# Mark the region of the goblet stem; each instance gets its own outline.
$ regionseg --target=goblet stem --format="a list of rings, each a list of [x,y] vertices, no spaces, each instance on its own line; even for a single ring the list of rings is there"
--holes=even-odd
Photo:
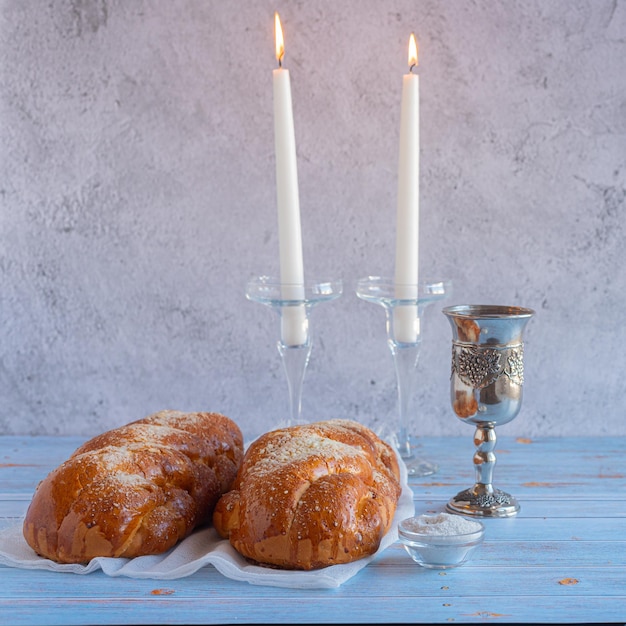
[[[476,448],[473,459],[476,475],[476,482],[474,486],[459,493],[448,502],[447,506],[448,510],[457,513],[487,517],[509,517],[517,514],[520,508],[519,504],[513,496],[499,489],[494,488],[492,481],[493,470],[496,463],[496,456],[494,452],[496,444],[496,434],[494,425],[490,423],[478,423],[474,435],[474,444]]]
[[[479,424],[476,429],[474,437],[474,445],[477,447],[474,455],[474,462],[476,473],[476,484],[485,485],[488,491],[493,491],[492,486],[491,488],[493,471],[496,463],[496,456],[493,451],[496,444],[496,437],[495,428],[489,424]]]
[[[303,384],[305,374],[312,348],[310,337],[303,345],[287,345],[279,341],[277,345],[287,379],[289,398],[289,419],[286,426],[290,426],[295,425],[301,422],[301,403]]]

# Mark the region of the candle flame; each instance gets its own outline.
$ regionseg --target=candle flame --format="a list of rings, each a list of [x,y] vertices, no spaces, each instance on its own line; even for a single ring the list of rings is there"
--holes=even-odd
[[[414,33],[411,33],[409,43],[408,64],[411,71],[414,67],[418,65],[418,49]]]
[[[275,14],[275,49],[276,59],[281,67],[282,63],[282,60],[284,56],[284,40],[282,28],[279,16],[277,12]]]

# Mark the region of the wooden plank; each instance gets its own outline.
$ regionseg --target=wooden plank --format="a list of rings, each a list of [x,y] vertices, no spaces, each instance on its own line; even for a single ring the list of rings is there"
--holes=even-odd
[[[539,518],[520,518],[481,520],[485,526],[485,540],[508,541],[536,541],[549,540],[553,541],[568,540],[575,542],[582,541],[597,541],[612,537],[626,537],[624,518],[596,518],[591,524],[588,520],[584,522],[576,518],[545,519]]]
[[[616,549],[623,549],[626,545],[626,533],[624,533],[624,520],[620,518],[600,518],[591,523],[583,523],[578,519],[574,518],[552,519],[540,519],[536,518],[521,519],[487,520],[482,520],[486,528],[485,535],[485,543],[492,543],[499,546],[504,555],[511,545],[524,546],[535,549],[537,544],[544,544],[548,542],[562,542],[567,541],[577,546],[583,542],[604,542],[607,537],[622,538],[624,540],[613,540],[616,545]],[[496,548],[491,546],[490,551],[494,559],[494,563],[498,564]],[[19,519],[15,519],[11,521],[15,523]]]
[[[518,438],[500,438],[496,453],[497,461],[493,475],[494,485],[513,494],[520,500],[536,498],[544,499],[587,498],[591,495],[596,499],[626,499],[626,470],[622,461],[626,453],[625,438],[556,438],[537,440],[528,443]],[[466,442],[459,438],[442,438],[428,439],[421,453],[438,461],[440,468],[436,475],[423,478],[411,478],[409,482],[417,499],[451,497],[461,489],[472,486],[475,476],[472,460],[474,449],[470,436]],[[529,454],[534,459],[529,463]]]
[[[623,622],[626,611],[626,596],[605,597],[598,594],[583,597],[565,592],[557,599],[547,594],[528,596],[513,592],[509,595],[493,595],[486,586],[477,596],[458,595],[454,593],[427,595],[374,596],[365,602],[363,598],[349,599],[332,591],[309,594],[282,593],[271,596],[271,607],[264,605],[257,596],[245,593],[255,588],[247,586],[242,593],[225,597],[206,596],[202,597],[182,596],[174,586],[165,586],[147,591],[136,588],[134,597],[124,598],[104,592],[91,597],[51,602],[43,601],[41,597],[10,602],[0,600],[0,618],[11,624],[131,624],[144,623],[159,624],[306,623],[478,623],[482,622],[573,623]]]
[[[577,499],[560,500],[528,499],[521,501],[521,510],[515,519],[520,520],[530,518],[550,519],[573,518],[584,524],[591,524],[590,519],[597,518],[626,518],[626,499],[614,500],[609,504],[604,500],[599,501],[595,500]],[[25,514],[31,500],[32,494],[0,494],[0,519],[19,518]],[[443,499],[427,499],[425,500],[415,500],[415,514],[432,514],[444,511],[447,500]]]
[[[26,494],[30,497],[39,482],[53,469],[62,463],[86,439],[79,437],[1,437],[0,442],[0,491],[4,494]]]
[[[573,517],[580,519],[606,517],[626,518],[626,498],[613,500],[609,503],[605,500],[591,500],[587,498],[570,498],[557,500],[549,498],[527,498],[520,501],[521,510],[515,518],[520,519],[535,517],[544,518],[550,517],[551,519]],[[416,514],[440,512],[444,510],[448,499],[431,498],[422,500],[415,497],[415,504]]]
[[[626,567],[626,541],[621,542],[600,540],[594,541],[538,541],[531,543],[524,541],[510,540],[504,546],[499,542],[485,541],[472,557],[472,565],[476,567],[488,567],[495,568],[499,566],[534,567],[570,566],[583,567]]]
[[[551,519],[572,518],[579,521],[575,523],[591,524],[593,518],[626,518],[626,499],[613,501],[609,504],[605,501],[571,499],[567,500],[522,500],[520,513],[514,518],[520,520],[530,518]],[[26,512],[31,500],[31,494],[0,494],[0,518],[9,521],[22,517]],[[433,514],[444,511],[447,500],[429,500],[415,500],[415,514]]]
[[[600,596],[586,598],[582,604],[578,598],[562,598],[556,606],[552,598],[542,598],[490,597],[486,591],[481,597],[444,598],[434,597],[414,599],[404,598],[389,598],[387,602],[362,601],[358,604],[347,603],[345,599],[330,594],[314,603],[304,603],[296,598],[281,598],[269,614],[260,609],[258,602],[245,596],[230,600],[198,599],[180,599],[174,594],[123,601],[105,596],[99,599],[77,599],[68,611],[64,604],[36,601],[25,604],[7,604],[0,601],[0,615],[7,616],[7,622],[18,626],[35,624],[43,626],[93,624],[247,624],[262,623],[283,624],[304,623],[323,624],[442,623],[495,623],[576,624],[623,623],[626,612],[626,598],[604,598]]]
[[[626,452],[626,437],[564,438],[555,437],[530,440],[499,435],[495,452],[501,464],[522,462],[531,453],[538,463],[558,470],[559,463],[563,462],[568,466],[580,468],[584,466],[596,467],[611,466],[623,470],[618,461]],[[0,465],[5,462],[45,464],[51,467],[64,461],[87,437],[74,436],[68,437],[44,436],[39,437],[3,436],[0,440]],[[472,440],[473,433],[468,429],[468,437],[434,437],[418,441],[417,451],[422,455],[436,458],[442,469],[463,467],[468,463],[470,470],[474,448]],[[533,470],[526,465],[525,474]]]
[[[301,597],[303,601],[318,600],[332,595],[341,596],[350,601],[405,597],[410,598],[426,596],[480,596],[487,591],[490,596],[551,597],[556,601],[563,597],[584,597],[598,595],[605,597],[625,597],[624,568],[620,565],[609,566],[583,565],[577,563],[545,564],[541,567],[520,564],[491,566],[477,565],[472,562],[460,568],[443,571],[425,569],[391,550],[336,590],[297,590],[241,583],[224,577],[212,567],[207,567],[186,578],[163,581],[110,577],[98,572],[83,576],[68,574],[0,568],[0,600],[26,601],[63,598],[73,601],[80,597],[99,599],[103,597],[131,600],[139,595],[151,596],[154,589],[166,588],[174,591],[179,598],[223,598],[255,597],[261,602],[267,602],[269,611],[277,598]],[[29,580],[36,575],[39,585],[33,586]]]

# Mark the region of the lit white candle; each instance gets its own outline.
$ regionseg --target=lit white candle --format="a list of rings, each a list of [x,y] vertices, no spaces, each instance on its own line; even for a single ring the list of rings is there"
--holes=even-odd
[[[399,152],[395,274],[396,294],[397,298],[417,299],[419,230],[419,104],[419,76],[412,73],[418,62],[417,46],[414,34],[410,34],[408,58],[409,72],[403,76],[400,133],[400,147]],[[419,321],[416,307],[407,305],[394,309],[394,333],[397,341],[409,343],[415,342],[419,333]]]
[[[280,66],[273,71],[274,118],[276,174],[280,261],[280,278],[283,285],[282,296],[286,299],[302,299],[304,295],[304,278],[297,164],[292,102],[289,72],[281,66],[284,55],[284,39],[279,17],[276,12],[275,20],[276,58]],[[281,337],[284,345],[301,345],[307,342],[307,320],[304,306],[283,307],[281,314]]]

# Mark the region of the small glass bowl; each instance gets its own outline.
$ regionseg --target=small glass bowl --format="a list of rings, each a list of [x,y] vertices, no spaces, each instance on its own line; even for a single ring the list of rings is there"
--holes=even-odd
[[[475,531],[465,534],[457,534],[453,535],[424,533],[414,531],[409,528],[415,518],[409,518],[399,523],[398,532],[399,538],[406,550],[413,560],[423,567],[434,569],[445,569],[457,567],[465,563],[470,557],[473,551],[482,543],[484,536],[484,525],[480,522],[474,521],[481,527]]]

